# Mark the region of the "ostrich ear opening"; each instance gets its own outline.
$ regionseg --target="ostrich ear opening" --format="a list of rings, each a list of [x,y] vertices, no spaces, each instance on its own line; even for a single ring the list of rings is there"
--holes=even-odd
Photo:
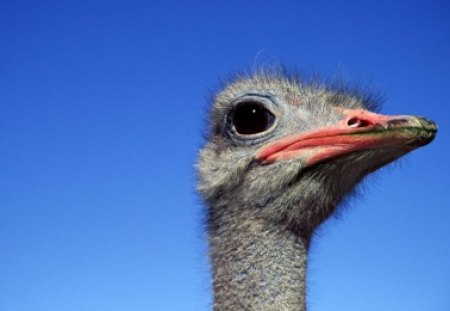
[[[401,149],[406,153],[426,144],[432,141],[437,131],[437,127],[435,123],[422,117],[402,115],[398,116],[390,116],[373,113],[362,109],[355,110],[339,109],[344,116],[343,120],[331,126],[304,133],[297,134],[279,139],[264,146],[257,151],[255,158],[263,164],[268,164],[279,161],[300,158],[305,162],[306,166],[310,166],[357,151],[386,148],[394,148]]]

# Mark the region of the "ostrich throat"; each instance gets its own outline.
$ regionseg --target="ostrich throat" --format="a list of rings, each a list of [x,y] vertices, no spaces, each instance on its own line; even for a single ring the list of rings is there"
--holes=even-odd
[[[217,226],[212,225],[210,229],[210,241],[213,270],[214,304],[214,310],[305,310],[305,280],[308,240],[301,238],[299,234],[270,221],[253,215],[255,211],[243,210],[230,211],[230,215],[222,215],[218,221],[223,222]]]

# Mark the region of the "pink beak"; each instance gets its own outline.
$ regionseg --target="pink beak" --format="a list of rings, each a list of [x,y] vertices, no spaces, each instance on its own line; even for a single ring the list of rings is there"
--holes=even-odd
[[[385,148],[403,148],[407,152],[432,141],[437,131],[437,127],[435,123],[424,118],[415,116],[390,116],[373,113],[366,110],[339,109],[345,116],[343,120],[331,126],[286,137],[267,144],[258,150],[255,158],[265,164],[269,164],[278,161],[296,158],[302,158],[308,167],[355,151]]]

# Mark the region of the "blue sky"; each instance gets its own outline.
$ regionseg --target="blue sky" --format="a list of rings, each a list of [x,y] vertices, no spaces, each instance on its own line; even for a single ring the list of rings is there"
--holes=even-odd
[[[118,1],[1,1],[0,9],[0,310],[208,310],[211,299],[201,206],[195,192],[195,173],[193,164],[202,141],[201,131],[208,97],[220,79],[237,70],[278,63],[329,76],[340,74],[352,82],[370,86],[386,95],[383,113],[424,115],[436,121],[440,127],[437,139],[430,145],[411,154],[399,164],[377,174],[366,183],[362,197],[354,201],[341,219],[328,222],[314,238],[308,272],[308,302],[311,310],[450,310],[450,232],[449,140],[450,108],[450,5],[447,1]]]

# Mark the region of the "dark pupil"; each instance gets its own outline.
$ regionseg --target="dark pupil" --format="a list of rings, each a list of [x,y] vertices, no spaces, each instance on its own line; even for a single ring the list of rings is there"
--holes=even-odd
[[[263,107],[258,103],[249,102],[239,104],[236,108],[233,117],[233,124],[237,132],[241,134],[254,134],[262,132],[268,129],[274,122],[275,117],[272,113]]]

